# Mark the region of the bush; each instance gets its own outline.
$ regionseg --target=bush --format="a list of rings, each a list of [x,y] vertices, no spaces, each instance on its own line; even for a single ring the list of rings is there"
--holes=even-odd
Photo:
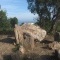
[[[7,28],[1,28],[0,30],[0,34],[14,34],[14,29],[13,28],[7,29],[9,28],[5,29]]]
[[[60,22],[58,22],[56,29],[56,31],[60,32]]]

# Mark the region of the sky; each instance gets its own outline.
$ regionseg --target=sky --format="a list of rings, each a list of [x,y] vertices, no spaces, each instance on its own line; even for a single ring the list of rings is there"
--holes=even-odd
[[[20,23],[26,22],[24,23],[29,22],[35,22],[35,20],[34,19],[38,16],[33,14],[28,10],[28,5],[27,0],[0,0],[1,9],[5,10],[7,12],[7,16],[10,18],[11,17],[17,17],[19,22]]]

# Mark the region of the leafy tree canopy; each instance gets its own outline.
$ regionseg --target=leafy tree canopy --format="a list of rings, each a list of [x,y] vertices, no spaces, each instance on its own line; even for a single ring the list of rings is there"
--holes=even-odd
[[[42,15],[42,17],[46,17],[51,16],[51,13],[53,13],[53,16],[57,14],[59,12],[60,6],[60,0],[27,0],[28,4],[28,8],[31,12],[32,13],[36,13],[41,17]],[[45,15],[46,16],[44,16],[44,15]]]
[[[50,32],[52,30],[55,23],[59,17],[60,15],[60,0],[27,0],[28,4],[28,9],[32,12],[30,13],[38,14],[40,21],[41,23],[41,21],[46,19],[46,18],[50,20],[52,20],[52,22]]]
[[[14,27],[16,23],[17,25],[18,23],[18,19],[15,17],[9,19],[10,21],[11,27]]]
[[[8,26],[7,23],[7,19],[6,12],[2,10],[0,12],[0,27],[2,28],[3,27],[7,27]]]

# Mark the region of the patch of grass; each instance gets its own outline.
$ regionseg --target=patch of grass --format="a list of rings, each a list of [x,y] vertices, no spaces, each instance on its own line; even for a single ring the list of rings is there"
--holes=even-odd
[[[13,52],[17,52],[19,50],[20,46],[20,44],[16,44],[15,46],[16,47],[12,49]]]

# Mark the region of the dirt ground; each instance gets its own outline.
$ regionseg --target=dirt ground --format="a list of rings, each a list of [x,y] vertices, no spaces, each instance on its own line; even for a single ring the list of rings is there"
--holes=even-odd
[[[41,42],[37,42],[35,43],[35,47],[33,51],[31,50],[24,55],[23,58],[21,59],[20,60],[57,60],[57,58],[55,57],[54,52],[56,52],[50,48],[50,47],[48,46],[50,43],[54,42],[54,38],[52,36],[46,36],[45,40]],[[12,50],[15,47],[13,43],[15,42],[15,38],[13,36],[8,36],[8,35],[0,35],[0,60],[19,60],[20,57],[19,57],[19,52],[14,52],[14,55]],[[14,58],[11,58],[11,56],[14,56]],[[16,57],[16,54],[17,54],[17,57]],[[20,54],[21,55],[21,54]],[[8,58],[7,57],[8,57]],[[15,59],[14,59],[15,58]]]
[[[0,60],[4,60],[4,56],[7,55],[8,55],[12,52],[12,48],[14,48],[13,41],[14,43],[14,38],[12,37],[7,36],[9,35],[0,35]]]

